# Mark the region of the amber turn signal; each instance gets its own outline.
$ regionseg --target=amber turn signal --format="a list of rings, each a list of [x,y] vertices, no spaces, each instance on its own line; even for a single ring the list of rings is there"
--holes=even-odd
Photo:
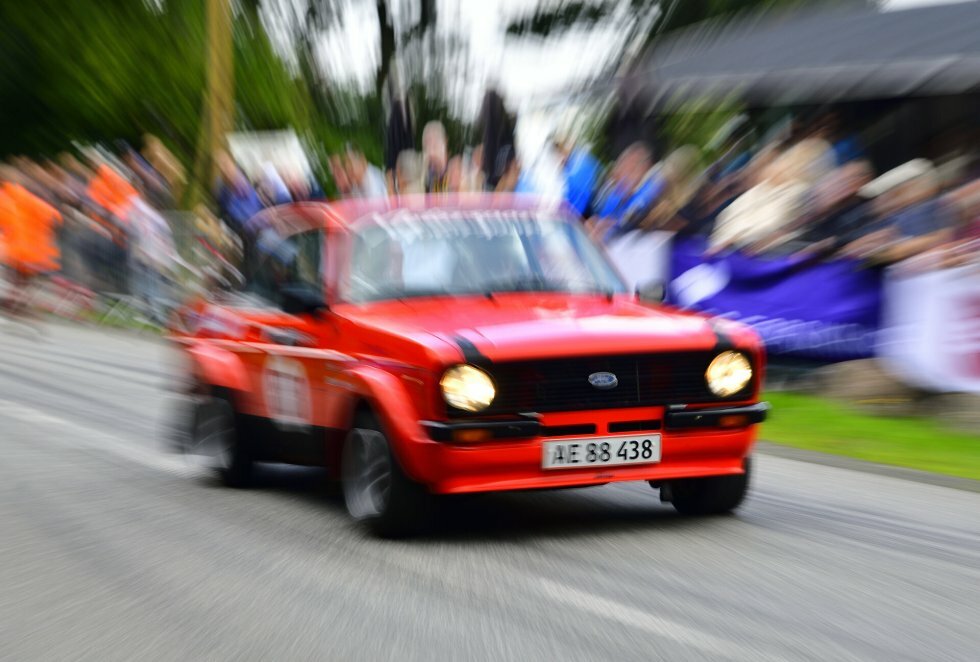
[[[729,415],[727,416],[721,416],[718,420],[719,426],[723,428],[735,428],[749,426],[749,418],[744,415]]]
[[[452,434],[452,441],[464,443],[481,442],[492,438],[492,434],[490,430],[484,429],[474,428],[472,429],[464,429],[454,430]]]

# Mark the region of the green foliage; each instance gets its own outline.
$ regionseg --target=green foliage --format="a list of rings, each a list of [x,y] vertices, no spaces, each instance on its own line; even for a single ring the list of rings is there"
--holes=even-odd
[[[207,3],[202,0],[72,0],[40,0],[0,3],[0,125],[0,157],[21,154],[44,158],[70,148],[73,141],[88,143],[124,140],[138,146],[144,133],[158,134],[192,173],[201,146],[207,79]],[[381,163],[384,122],[381,99],[382,84],[392,57],[411,49],[419,69],[409,80],[418,132],[430,118],[444,121],[453,149],[472,142],[471,127],[453,119],[444,90],[423,77],[426,67],[421,45],[437,19],[434,1],[424,0],[416,25],[383,41],[377,91],[369,96],[324,82],[312,64],[311,41],[316,39],[316,19],[297,42],[298,70],[291,70],[279,59],[259,19],[260,0],[241,0],[235,5],[234,44],[235,129],[242,130],[295,129],[309,146],[317,173],[324,181],[326,156],[341,151],[348,142],[359,146],[374,163]],[[390,23],[389,0],[375,0],[384,36]],[[321,23],[334,20],[333,3],[314,3]]]
[[[50,156],[71,147],[71,142],[90,143],[124,139],[137,146],[146,132],[159,134],[190,171],[199,146],[205,110],[207,39],[206,3],[201,0],[167,0],[158,6],[137,0],[39,0],[35,2],[0,2],[0,117],[0,155]],[[290,72],[274,51],[252,5],[236,13],[234,32],[236,128],[250,130],[294,128],[312,143],[322,141],[332,150],[340,148],[346,137],[355,135],[373,156],[380,153],[380,121],[373,126],[350,126],[343,132],[324,114],[307,78]]]
[[[702,157],[708,162],[721,155],[710,151],[709,146],[723,127],[740,113],[742,109],[736,98],[723,101],[713,100],[699,100],[686,102],[674,107],[673,112],[663,118],[662,132],[668,151],[686,145],[692,145],[702,150]]]
[[[49,154],[66,148],[71,140],[86,141],[138,138],[144,129],[161,132],[182,151],[193,145],[199,119],[204,82],[204,4],[190,0],[169,0],[166,12],[157,13],[140,2],[83,2],[61,3],[49,1],[33,3],[3,3],[0,13],[3,38],[0,42],[0,94],[5,99],[0,115],[5,130],[0,136],[0,153]]]
[[[312,100],[304,80],[288,75],[268,39],[256,20],[240,19],[236,27],[234,37],[234,68],[238,123],[241,128],[256,131],[280,129],[284,127],[295,127],[301,130],[310,126]]]

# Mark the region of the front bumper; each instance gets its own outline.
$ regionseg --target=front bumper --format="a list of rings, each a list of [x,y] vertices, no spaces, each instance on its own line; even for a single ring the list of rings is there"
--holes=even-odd
[[[699,409],[669,409],[665,416],[665,426],[668,430],[726,428],[757,424],[765,420],[771,407],[768,402],[761,402],[757,404],[732,407]]]
[[[529,415],[509,420],[450,422],[421,422],[428,437],[411,447],[424,455],[424,475],[417,476],[432,492],[444,494],[570,487],[621,481],[660,481],[684,478],[739,474],[743,472],[743,459],[750,452],[756,436],[757,424],[765,420],[769,407],[766,402],[725,408],[677,409],[651,408],[602,412],[573,412],[540,416]],[[635,431],[638,436],[651,433],[661,434],[661,461],[657,463],[543,470],[542,466],[542,442],[594,435],[598,436],[625,435]],[[488,438],[471,442],[454,441],[459,431],[484,430]]]
[[[725,429],[743,427],[764,422],[771,407],[766,401],[751,405],[719,408],[682,409],[670,408],[663,414],[663,419],[613,422],[608,425],[608,433],[620,433],[632,431],[654,431],[658,430]],[[502,420],[469,420],[449,422],[422,421],[421,425],[433,440],[444,442],[456,441],[460,435],[477,431],[485,431],[490,439],[518,439],[542,436],[553,437],[562,435],[550,433],[563,426],[549,426],[543,423],[540,416],[527,414]],[[571,429],[568,434],[582,433],[596,434],[598,425],[581,424],[576,426],[564,426]]]

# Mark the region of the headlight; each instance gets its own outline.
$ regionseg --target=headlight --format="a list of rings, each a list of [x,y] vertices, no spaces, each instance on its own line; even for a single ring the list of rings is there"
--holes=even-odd
[[[726,351],[714,358],[706,370],[705,377],[709,389],[717,396],[726,397],[736,394],[745,388],[753,377],[753,371],[750,361],[742,352]]]
[[[470,365],[457,365],[448,369],[440,380],[440,384],[445,401],[451,406],[457,409],[472,412],[480,411],[489,407],[495,396],[495,387],[492,380],[487,373],[480,369]]]

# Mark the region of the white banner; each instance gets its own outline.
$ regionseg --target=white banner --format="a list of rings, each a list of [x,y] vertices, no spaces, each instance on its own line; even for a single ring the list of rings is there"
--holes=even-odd
[[[888,370],[911,385],[939,392],[980,392],[980,268],[973,266],[911,274],[900,265],[885,272],[884,307],[877,351],[878,355]]]
[[[231,155],[252,181],[257,181],[263,174],[263,166],[267,163],[271,163],[282,177],[293,176],[308,178],[312,171],[305,149],[299,137],[291,130],[281,131],[249,132],[231,133],[226,135]]]
[[[654,284],[667,284],[670,278],[671,252],[673,233],[661,231],[644,232],[634,231],[612,241],[606,248],[608,255],[625,280],[630,291]]]

